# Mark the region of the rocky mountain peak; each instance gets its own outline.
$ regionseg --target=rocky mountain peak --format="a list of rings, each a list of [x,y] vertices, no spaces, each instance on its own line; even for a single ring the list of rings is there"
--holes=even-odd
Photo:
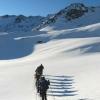
[[[87,10],[91,10],[89,9],[94,7],[88,7],[81,3],[74,3],[70,5],[61,10],[55,14],[52,15],[47,18],[48,19],[43,22],[41,22],[43,23],[36,28],[37,30],[42,29],[40,28],[48,25],[48,24],[55,23],[57,20],[58,19],[61,17],[65,18],[67,22],[68,21],[73,20],[82,16],[86,13],[89,11]],[[92,10],[94,10],[93,8]]]

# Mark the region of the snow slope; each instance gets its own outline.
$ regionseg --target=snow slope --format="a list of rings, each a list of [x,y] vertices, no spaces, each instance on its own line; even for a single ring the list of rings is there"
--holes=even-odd
[[[45,77],[50,80],[51,84],[50,83],[50,88],[48,91],[48,100],[100,100],[100,77],[99,79],[100,73],[100,32],[100,20],[96,21],[96,17],[94,21],[96,23],[92,23],[81,26],[75,27],[73,27],[73,23],[71,28],[67,28],[63,27],[61,28],[59,24],[55,24],[45,27],[39,31],[34,31],[32,34],[31,32],[27,33],[13,33],[5,32],[7,33],[1,32],[0,35],[0,100],[40,100],[40,98],[36,92],[35,85],[34,75],[36,67],[42,63],[45,67],[44,72]],[[87,22],[88,17],[86,17],[82,19],[86,18],[86,22],[84,20],[84,24]],[[82,20],[80,17],[79,19],[75,19],[81,22]],[[40,44],[36,42],[40,41],[41,39],[42,43]],[[55,28],[51,27],[56,27],[56,30]]]
[[[57,100],[67,100],[65,99],[74,100],[82,100],[80,99],[87,100],[99,100],[100,98],[100,94],[99,96],[100,90],[100,77],[99,79],[100,73],[100,60],[99,62],[100,56],[100,37],[89,37],[85,38],[72,38],[62,39],[52,40],[49,42],[41,44],[39,44],[34,47],[34,51],[30,55],[23,58],[11,60],[1,60],[0,63],[0,77],[1,75],[0,82],[0,99],[3,100],[36,100],[36,90],[34,90],[34,82],[35,82],[33,77],[34,73],[34,71],[38,65],[42,63],[45,67],[44,73],[48,79],[52,82],[51,85],[51,90],[48,91],[48,100],[53,100],[54,98]],[[28,43],[30,41],[27,41],[27,37],[26,36],[26,40],[24,37],[24,43]],[[20,38],[16,41],[22,42],[23,38]],[[80,34],[84,34],[83,32],[81,33],[81,31],[85,30],[85,26],[83,29],[84,30],[80,30]],[[94,25],[95,33],[96,33],[96,25]],[[100,25],[97,24],[97,28],[98,26],[100,29]],[[37,95],[37,99],[39,100],[39,98]],[[28,37],[29,38],[31,39],[31,37]]]

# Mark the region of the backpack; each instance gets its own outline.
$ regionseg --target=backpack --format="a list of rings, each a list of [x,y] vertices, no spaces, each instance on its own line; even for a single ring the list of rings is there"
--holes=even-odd
[[[46,92],[49,87],[50,83],[48,79],[48,81],[46,80],[41,80],[40,83],[40,91],[42,91]]]
[[[50,81],[48,80],[47,82],[46,80],[47,88],[45,89],[49,89]]]

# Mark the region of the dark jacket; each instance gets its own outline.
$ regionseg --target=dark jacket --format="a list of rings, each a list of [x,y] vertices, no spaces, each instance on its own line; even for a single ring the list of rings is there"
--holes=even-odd
[[[46,93],[47,91],[48,88],[49,90],[50,81],[45,79],[45,78],[41,79],[39,81],[39,89],[40,93]]]

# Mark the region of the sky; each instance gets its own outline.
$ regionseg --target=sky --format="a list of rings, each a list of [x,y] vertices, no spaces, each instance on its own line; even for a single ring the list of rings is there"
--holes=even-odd
[[[18,15],[23,14],[21,15],[32,16],[30,15],[36,16],[40,16],[38,15],[42,16],[46,16],[47,14],[51,14],[55,13],[64,8],[72,3],[76,3],[75,2],[79,3],[83,3],[87,5],[90,5],[95,6],[93,5],[99,6],[100,4],[100,0],[0,0],[0,16],[8,14],[9,15]]]

